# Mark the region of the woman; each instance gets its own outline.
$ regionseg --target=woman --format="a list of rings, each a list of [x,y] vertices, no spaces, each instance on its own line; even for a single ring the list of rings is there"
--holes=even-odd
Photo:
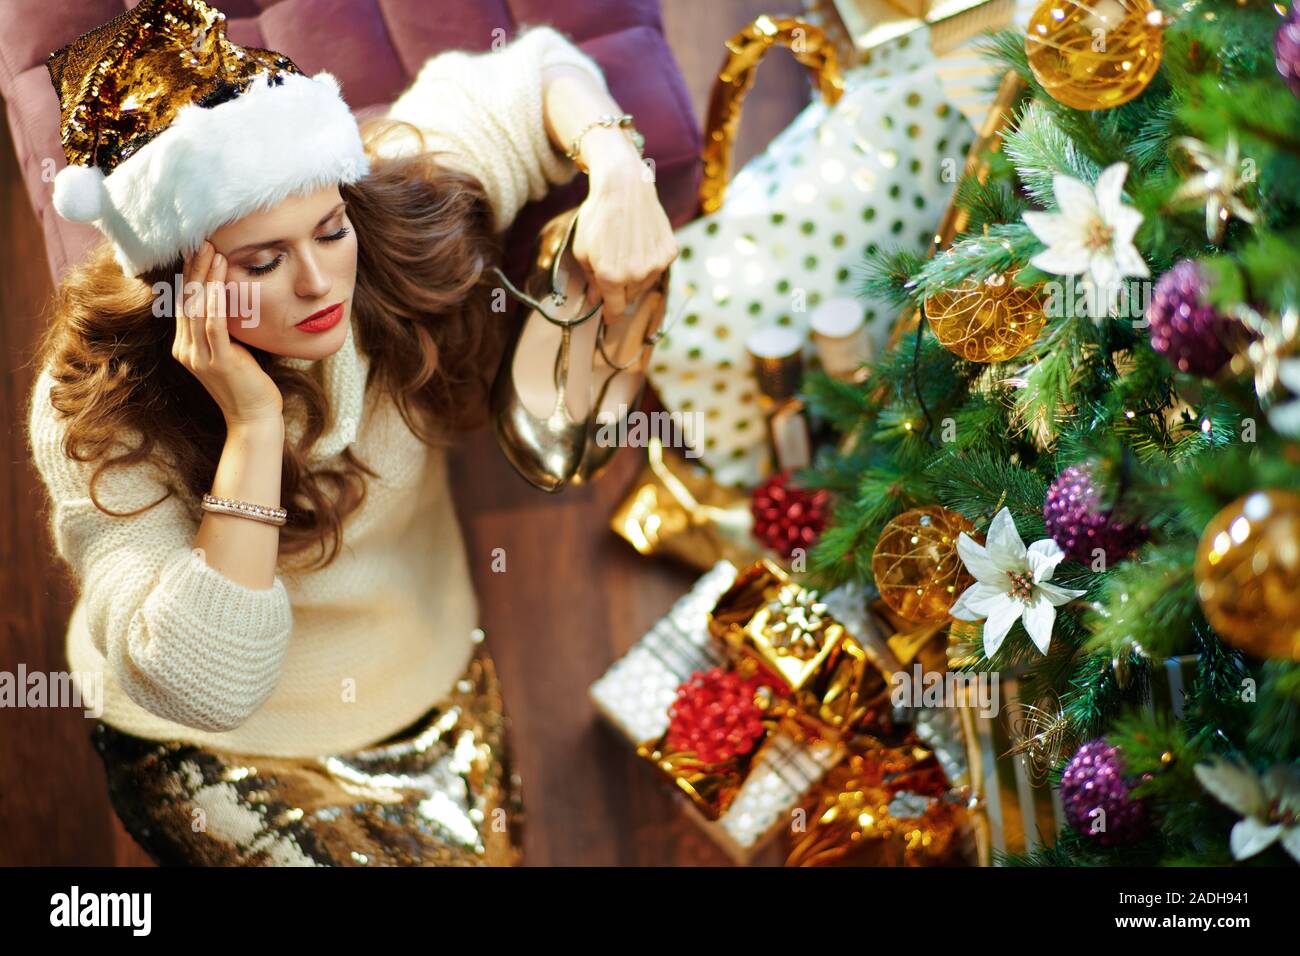
[[[475,865],[519,862],[522,811],[498,684],[478,621],[462,540],[449,497],[443,448],[452,432],[482,419],[494,350],[500,235],[527,200],[590,170],[573,249],[610,317],[640,300],[677,254],[670,226],[632,139],[601,116],[621,113],[593,62],[554,29],[533,26],[488,54],[446,53],[431,59],[384,119],[359,130],[329,73],[306,77],[283,55],[228,43],[222,14],[200,2],[148,0],[51,57],[69,163],[55,182],[55,206],[66,218],[95,222],[109,240],[62,282],[41,351],[28,422],[33,455],[50,495],[53,539],[80,586],[66,641],[72,673],[103,672],[103,710],[92,736],[106,766],[113,805],[129,831],[159,863],[241,865]]]

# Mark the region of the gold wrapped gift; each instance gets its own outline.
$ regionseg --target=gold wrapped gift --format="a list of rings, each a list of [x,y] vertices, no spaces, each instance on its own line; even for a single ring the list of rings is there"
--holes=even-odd
[[[779,680],[778,695],[789,704],[786,716],[807,735],[836,741],[850,734],[879,735],[887,730],[890,710],[890,679],[881,662],[825,609],[816,592],[797,585],[777,564],[765,559],[742,571],[731,588],[720,598],[709,619],[709,633],[725,647],[743,674],[746,668],[756,668]]]
[[[669,734],[665,733],[659,740],[638,745],[636,752],[641,757],[648,760],[711,821],[717,821],[727,812],[753,766],[758,762],[771,741],[779,720],[775,718],[763,721],[768,730],[759,744],[750,752],[719,763],[704,762],[692,751],[673,751],[668,742]]]
[[[765,732],[753,735],[751,751],[732,762],[705,763],[697,754],[684,753],[691,745],[671,733],[682,684],[701,672],[730,668],[730,662],[707,629],[708,613],[736,579],[736,568],[724,560],[699,579],[648,632],[607,670],[590,688],[591,702],[629,744],[692,808],[685,814],[736,863],[745,864],[789,824],[791,812],[827,770],[845,756],[844,746],[788,733],[782,711],[785,705],[763,690],[763,681],[756,681],[756,717]]]
[[[786,866],[961,866],[975,861],[962,793],[952,790],[934,754],[911,737],[897,747],[880,747],[856,754],[830,771],[805,804],[807,830],[796,833]]]
[[[611,528],[643,555],[664,555],[703,571],[713,567],[721,559],[741,567],[771,554],[752,538],[753,520],[748,493],[722,486],[675,455],[667,454],[658,438],[652,438],[648,447],[648,462],[611,519]]]

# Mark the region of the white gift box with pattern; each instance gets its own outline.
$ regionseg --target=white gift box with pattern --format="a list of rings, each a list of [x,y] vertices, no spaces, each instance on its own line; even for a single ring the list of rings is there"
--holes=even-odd
[[[667,313],[674,318],[668,334],[656,350],[649,376],[667,409],[703,413],[700,458],[724,484],[752,486],[764,475],[766,456],[763,422],[744,344],[749,332],[767,325],[787,325],[799,333],[809,350],[808,314],[823,300],[857,297],[876,346],[884,345],[898,311],[886,302],[859,296],[864,256],[878,248],[901,247],[924,253],[960,173],[975,130],[949,101],[934,71],[922,68],[882,79],[861,68],[844,73],[845,92],[832,108],[817,100],[730,181],[721,209],[676,231],[680,254],[671,271]]]

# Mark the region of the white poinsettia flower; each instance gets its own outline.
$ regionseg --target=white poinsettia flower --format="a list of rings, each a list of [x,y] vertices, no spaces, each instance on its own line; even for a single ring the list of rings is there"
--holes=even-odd
[[[1099,297],[1108,313],[1114,309],[1124,279],[1131,276],[1149,277],[1150,271],[1132,241],[1143,217],[1135,208],[1122,204],[1122,193],[1129,166],[1121,161],[1108,167],[1100,174],[1094,188],[1076,178],[1058,172],[1052,179],[1058,212],[1025,211],[1022,220],[1048,248],[1033,257],[1030,263],[1046,272],[1058,275],[1081,275]]]
[[[1293,764],[1275,764],[1261,777],[1250,768],[1217,756],[1212,762],[1195,765],[1194,771],[1202,786],[1217,799],[1244,818],[1234,826],[1230,836],[1230,846],[1234,859],[1241,860],[1254,856],[1280,840],[1287,853],[1300,863],[1300,767]]]
[[[1049,584],[1056,566],[1066,557],[1060,547],[1050,537],[1025,546],[1017,531],[1009,509],[1004,507],[992,520],[984,547],[963,532],[958,539],[958,553],[976,582],[961,595],[949,613],[955,618],[968,621],[984,620],[983,641],[986,657],[993,657],[1016,620],[1022,619],[1026,630],[1041,653],[1046,654],[1050,644],[1057,608],[1086,592]]]

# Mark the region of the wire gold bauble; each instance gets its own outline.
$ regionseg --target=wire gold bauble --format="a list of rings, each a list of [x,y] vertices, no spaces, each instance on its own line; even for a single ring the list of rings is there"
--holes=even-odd
[[[1013,275],[995,274],[982,280],[970,280],[954,289],[937,293],[926,300],[925,312],[937,340],[946,348],[967,361],[986,364],[1008,361],[1015,358],[1036,341],[1045,323],[1043,298],[1037,289],[1014,287],[1011,282]]]
[[[1028,23],[1025,45],[1030,69],[1049,95],[1064,105],[1081,110],[1106,109],[1126,103],[1144,91],[1161,65],[1165,19],[1149,0],[1045,0],[1034,11]]]
[[[917,622],[935,622],[944,620],[959,595],[974,582],[957,552],[957,538],[962,531],[974,536],[975,527],[960,514],[938,507],[925,507],[907,511],[892,519],[884,528],[872,556],[872,570],[881,598],[892,609],[906,619]]]

